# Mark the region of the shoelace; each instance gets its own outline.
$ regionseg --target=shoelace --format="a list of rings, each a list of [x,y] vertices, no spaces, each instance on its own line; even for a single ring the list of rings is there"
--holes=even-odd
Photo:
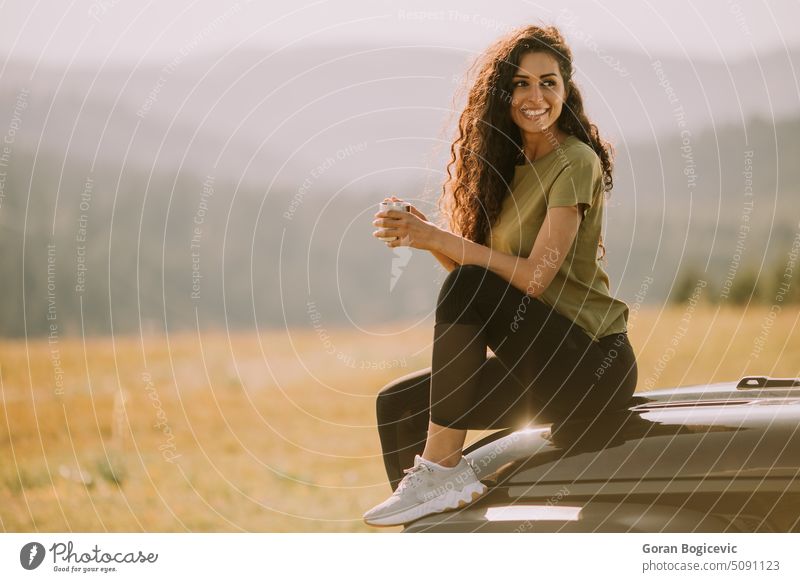
[[[430,472],[431,468],[425,463],[421,463],[417,465],[403,470],[406,475],[399,484],[396,491],[403,489],[412,483],[416,484],[420,479],[420,474],[424,471]]]

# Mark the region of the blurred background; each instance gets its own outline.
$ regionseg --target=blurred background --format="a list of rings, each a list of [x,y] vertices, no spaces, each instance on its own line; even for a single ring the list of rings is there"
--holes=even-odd
[[[588,115],[616,148],[615,185],[607,201],[605,240],[612,291],[631,306],[630,333],[639,354],[640,389],[737,379],[747,373],[796,376],[800,363],[796,329],[800,299],[800,155],[799,8],[795,1],[731,1],[655,3],[600,2],[387,2],[173,2],[156,5],[115,0],[61,1],[4,3],[0,23],[0,377],[4,426],[0,431],[0,523],[6,531],[362,531],[361,513],[388,495],[375,425],[373,396],[387,381],[429,365],[433,309],[445,271],[424,251],[387,248],[371,237],[373,215],[381,198],[393,194],[410,201],[433,219],[464,94],[463,78],[473,59],[495,39],[521,24],[556,24],[570,41]]]

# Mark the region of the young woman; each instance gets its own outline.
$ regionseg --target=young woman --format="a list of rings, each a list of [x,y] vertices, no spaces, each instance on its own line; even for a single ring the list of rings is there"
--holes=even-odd
[[[585,115],[581,94],[573,81],[572,53],[556,27],[524,27],[493,44],[478,62],[477,75],[461,117],[440,205],[449,220],[449,230],[433,224],[414,207],[409,214],[392,210],[376,214],[374,237],[400,237],[386,245],[403,244],[430,251],[449,272],[439,294],[435,316],[431,367],[396,380],[381,391],[376,402],[385,466],[395,493],[363,516],[371,525],[398,525],[435,513],[463,506],[487,492],[462,452],[467,429],[489,429],[519,426],[528,421],[553,422],[589,417],[624,407],[634,392],[637,379],[636,357],[627,337],[628,306],[609,293],[609,279],[601,264],[604,193],[612,188],[612,149]],[[494,354],[487,358],[487,345]]]

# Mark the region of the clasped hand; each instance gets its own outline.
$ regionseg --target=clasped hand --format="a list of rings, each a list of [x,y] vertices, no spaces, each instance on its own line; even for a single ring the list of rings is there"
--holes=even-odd
[[[399,237],[391,241],[385,241],[386,245],[390,247],[406,246],[426,250],[432,250],[437,236],[441,232],[440,228],[427,220],[426,216],[410,204],[410,212],[406,212],[395,210],[380,211],[374,215],[375,219],[372,224],[380,228],[372,233],[374,237]],[[384,201],[401,201],[396,197],[384,198]]]

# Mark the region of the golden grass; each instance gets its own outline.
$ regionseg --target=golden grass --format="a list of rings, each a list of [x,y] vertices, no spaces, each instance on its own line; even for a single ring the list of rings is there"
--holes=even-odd
[[[279,330],[228,336],[222,333],[90,339],[70,338],[51,345],[45,340],[0,342],[2,391],[0,425],[0,523],[5,531],[371,531],[361,520],[361,513],[390,494],[382,464],[374,414],[374,394],[390,380],[430,364],[431,322],[371,330],[328,329],[330,354],[315,330]],[[699,306],[686,322],[684,308],[643,309],[630,320],[630,336],[639,358],[639,390],[736,379],[745,374],[796,376],[800,367],[800,338],[796,332],[800,310],[784,308],[770,321],[768,307],[739,309]],[[63,395],[55,390],[52,349],[57,348],[64,374]],[[386,361],[390,367],[372,370],[370,363]],[[763,349],[754,353],[755,339],[764,337]],[[470,432],[470,443],[483,434]]]

